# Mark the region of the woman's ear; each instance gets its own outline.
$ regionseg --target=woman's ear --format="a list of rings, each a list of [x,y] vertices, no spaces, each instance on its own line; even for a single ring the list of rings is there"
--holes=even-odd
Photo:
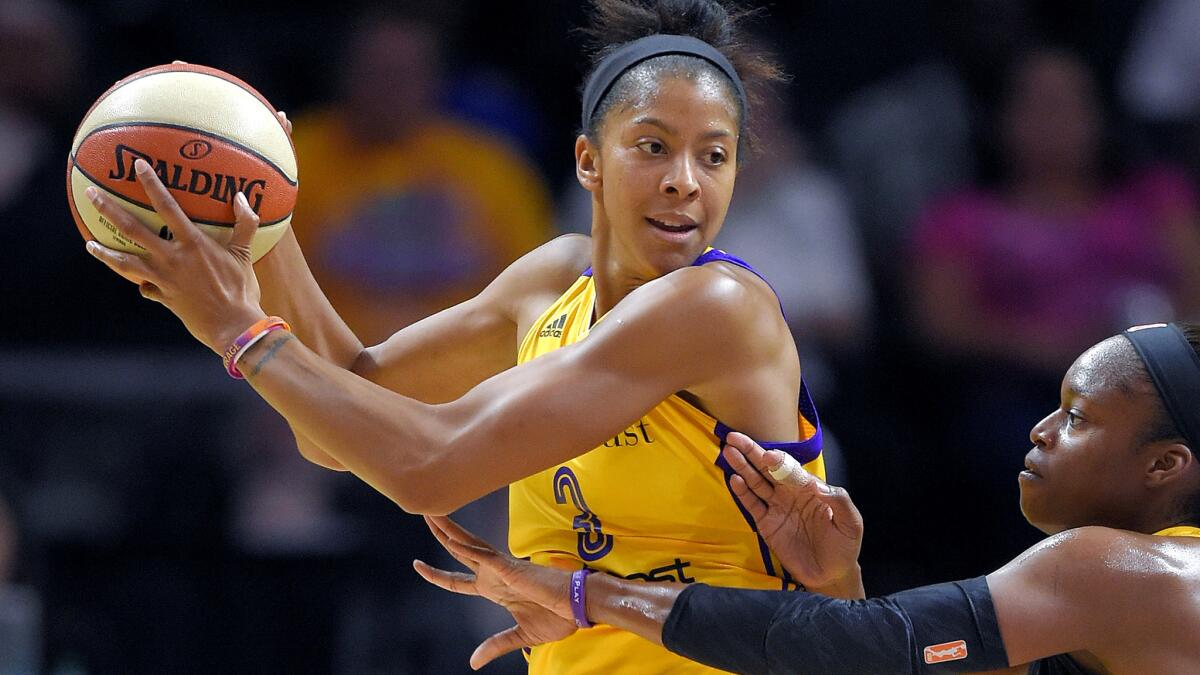
[[[1179,479],[1185,474],[1195,460],[1191,450],[1187,445],[1176,442],[1164,443],[1153,456],[1153,462],[1146,476],[1147,486],[1155,486]]]
[[[594,192],[599,189],[602,184],[600,166],[599,147],[591,143],[586,135],[581,134],[577,137],[575,148],[576,172],[578,181],[587,191]]]

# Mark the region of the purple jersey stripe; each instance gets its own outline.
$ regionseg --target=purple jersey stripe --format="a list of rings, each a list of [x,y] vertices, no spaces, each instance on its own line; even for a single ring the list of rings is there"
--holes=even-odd
[[[802,464],[806,464],[816,459],[820,456],[823,444],[823,436],[822,429],[816,409],[806,385],[802,380],[799,405],[799,410],[815,429],[814,433],[807,439],[795,442],[758,442],[766,450],[776,449],[786,452]],[[714,428],[714,433],[723,447],[729,433],[736,431],[718,420]],[[732,468],[728,465],[723,456],[718,456],[717,464],[727,472],[732,472]]]

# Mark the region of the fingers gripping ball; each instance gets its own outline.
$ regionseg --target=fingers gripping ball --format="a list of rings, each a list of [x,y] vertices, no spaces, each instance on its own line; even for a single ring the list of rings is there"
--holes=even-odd
[[[290,138],[270,103],[246,83],[220,70],[191,64],[177,63],[143,70],[116,83],[98,99],[85,116],[75,136],[67,163],[67,193],[72,214],[83,236],[116,250],[145,254],[144,249],[124,235],[92,206],[84,191],[93,185],[136,215],[150,229],[165,240],[173,236],[152,207],[134,173],[134,161],[139,158],[147,161],[182,209],[199,228],[223,243],[228,242],[235,219],[232,200],[241,191],[260,220],[251,248],[252,259],[257,260],[281,238],[291,220],[298,187],[297,162]]]

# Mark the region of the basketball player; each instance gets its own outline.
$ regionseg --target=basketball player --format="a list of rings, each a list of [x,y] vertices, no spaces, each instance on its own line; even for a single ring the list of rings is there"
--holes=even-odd
[[[241,198],[235,201],[239,219],[227,248],[199,234],[144,162],[137,163],[138,176],[155,207],[176,234],[173,242],[155,238],[110,200],[92,193],[101,213],[149,252],[139,259],[90,244],[92,253],[178,315],[192,334],[216,352],[238,356],[229,364],[289,421],[307,458],[331,468],[350,470],[410,512],[443,515],[510,482],[511,549],[540,563],[576,570],[584,565],[626,578],[773,589],[795,587],[730,492],[720,446],[730,429],[740,430],[790,454],[818,475],[823,473],[817,417],[801,381],[797,352],[773,291],[746,263],[708,246],[721,228],[747,141],[748,87],[778,75],[774,66],[741,39],[736,17],[715,0],[596,0],[592,34],[604,45],[585,87],[581,134],[575,144],[577,176],[593,203],[592,235],[559,238],[520,258],[474,299],[406,328],[380,345],[365,350],[320,294],[290,233],[255,269],[246,261],[256,219]],[[615,672],[635,662],[639,673],[711,672],[625,631],[606,627],[534,649],[529,659],[534,673]],[[856,580],[831,578],[821,590],[838,596],[859,593]],[[295,332],[262,323],[269,310],[295,324]]]
[[[424,578],[451,591],[482,595],[513,610],[519,625],[487,640],[471,659],[475,668],[509,650],[575,631],[577,623],[599,622],[626,629],[712,666],[748,673],[914,673],[995,671],[1046,675],[1095,673],[1168,675],[1200,672],[1200,463],[1194,450],[1200,441],[1200,328],[1160,324],[1135,328],[1092,347],[1075,361],[1063,379],[1060,407],[1031,429],[1032,446],[1019,479],[1023,515],[1050,537],[986,577],[916,589],[870,600],[834,600],[814,594],[718,589],[697,584],[636,585],[606,575],[548,569],[498,553],[445,518],[428,519],[437,538],[476,574],[448,573],[416,562]],[[863,527],[847,494],[803,472],[785,454],[765,451],[742,434],[731,434],[725,452],[737,471],[737,493],[764,533],[776,528],[771,544],[798,580],[844,569],[853,573]],[[930,530],[946,548],[955,546],[953,533]]]

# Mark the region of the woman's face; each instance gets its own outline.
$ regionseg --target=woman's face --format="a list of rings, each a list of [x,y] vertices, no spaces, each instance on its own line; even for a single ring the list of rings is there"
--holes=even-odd
[[[602,212],[593,227],[607,230],[592,232],[616,264],[633,277],[650,280],[691,264],[715,238],[725,218],[735,184],[739,125],[736,106],[725,83],[716,75],[702,73],[695,77],[663,75],[649,93],[627,105],[611,109],[601,125],[599,150],[595,162],[596,181],[587,186],[598,198]]]
[[[1113,376],[1114,351],[1123,347],[1114,337],[1088,350],[1069,369],[1063,380],[1060,407],[1038,423],[1031,431],[1032,450],[1026,455],[1026,469],[1019,477],[1022,510],[1029,523],[1048,534],[1088,525],[1129,528],[1133,517],[1144,508],[1145,493],[1142,489],[1142,480],[1148,465],[1141,437],[1155,417],[1155,394],[1140,387],[1120,386]]]

